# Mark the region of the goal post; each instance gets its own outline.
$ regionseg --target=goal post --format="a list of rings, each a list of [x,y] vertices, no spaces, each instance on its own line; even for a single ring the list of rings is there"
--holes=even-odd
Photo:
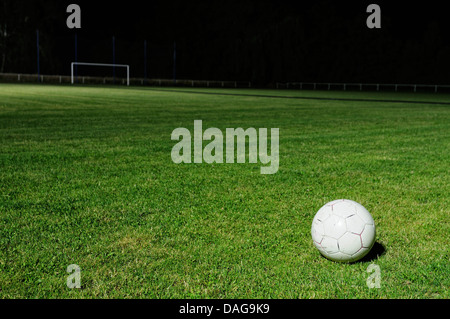
[[[115,64],[97,63],[77,62],[72,62],[71,65],[71,83],[74,84],[74,66],[77,65],[91,66],[110,67],[122,67],[126,68],[127,78],[127,86],[129,86],[129,65],[119,64]]]

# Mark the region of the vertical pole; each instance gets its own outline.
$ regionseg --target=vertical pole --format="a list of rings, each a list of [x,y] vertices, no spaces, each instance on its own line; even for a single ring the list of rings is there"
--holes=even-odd
[[[40,59],[39,52],[40,54],[39,45],[39,30],[36,30],[37,47],[37,68],[38,82],[40,82]]]
[[[127,72],[127,86],[131,85],[130,84],[129,77],[129,67],[127,64],[126,68]]]
[[[147,84],[147,42],[148,41],[144,40],[144,76],[145,84]]]
[[[113,56],[113,64],[115,64],[115,38],[113,35],[112,40]],[[113,84],[115,84],[115,80],[116,74],[115,69],[115,65],[113,65]]]
[[[79,62],[77,60],[77,34],[76,31],[74,36],[75,44],[75,50],[74,54],[75,62]],[[77,63],[75,66],[75,71],[74,69],[75,75],[75,82],[77,82]]]
[[[173,83],[176,84],[176,42],[174,42],[173,53]]]

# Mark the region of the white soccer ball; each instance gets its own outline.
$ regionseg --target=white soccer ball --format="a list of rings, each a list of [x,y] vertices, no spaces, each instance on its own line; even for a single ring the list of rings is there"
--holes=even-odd
[[[328,203],[319,209],[314,218],[312,224],[311,233],[314,245],[324,256],[331,260],[339,262],[354,262],[364,257],[370,250],[375,242],[375,223],[370,213],[360,204],[354,201],[345,199],[339,199]]]

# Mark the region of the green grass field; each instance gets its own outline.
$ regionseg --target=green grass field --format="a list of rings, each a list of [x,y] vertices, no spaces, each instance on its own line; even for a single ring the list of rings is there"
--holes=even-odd
[[[450,116],[450,95],[435,94],[198,89],[123,88],[0,84],[0,298],[449,298]],[[280,168],[275,175],[260,175],[261,164],[173,164],[170,150],[177,143],[169,138],[176,127],[185,127],[192,131],[195,119],[203,119],[203,128],[280,128]],[[377,227],[378,254],[352,264],[335,263],[321,257],[311,241],[310,229],[313,216],[324,203],[339,198],[349,198],[361,203],[372,213]],[[82,289],[69,289],[66,285],[69,264],[80,265]],[[381,288],[369,289],[366,283],[369,264],[379,265],[381,273]],[[279,98],[274,96],[313,97],[331,99]]]

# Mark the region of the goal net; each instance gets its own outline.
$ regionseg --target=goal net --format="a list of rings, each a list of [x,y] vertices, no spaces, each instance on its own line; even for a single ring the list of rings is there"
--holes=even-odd
[[[71,65],[71,83],[74,84],[75,78],[75,67],[78,66],[84,66],[105,67],[112,67],[114,71],[114,75],[115,73],[115,68],[126,68],[126,83],[128,87],[130,82],[129,79],[129,65],[119,64],[114,64],[96,63],[76,62],[72,62]]]

